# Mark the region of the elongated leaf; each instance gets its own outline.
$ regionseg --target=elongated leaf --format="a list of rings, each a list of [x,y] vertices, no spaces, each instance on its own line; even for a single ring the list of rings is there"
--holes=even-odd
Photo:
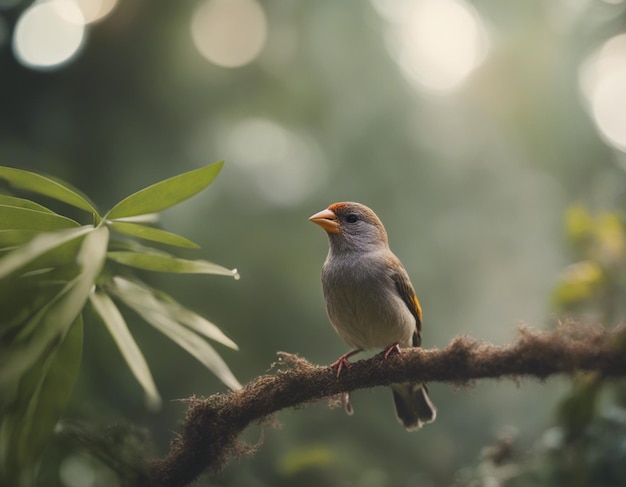
[[[133,223],[114,221],[109,225],[112,229],[121,233],[137,237],[143,239],[181,247],[192,248],[199,248],[199,245],[186,238],[179,235],[155,228]]]
[[[136,311],[148,322],[176,343],[210,370],[228,387],[233,390],[241,389],[241,385],[225,362],[208,342],[202,339],[192,331],[169,318],[152,311],[136,309]]]
[[[93,287],[96,279],[106,260],[106,254],[109,238],[109,230],[105,227],[100,227],[95,230],[86,236],[76,259],[83,271],[80,277],[80,288],[73,304],[78,309],[82,309],[89,294],[93,291]]]
[[[115,221],[118,222],[138,223],[143,224],[152,223],[156,223],[160,221],[160,215],[157,213],[150,213],[128,217],[116,218]]]
[[[34,192],[66,203],[89,212],[98,216],[98,212],[94,205],[87,197],[77,190],[66,183],[61,183],[50,177],[45,176],[32,172],[4,166],[0,166],[0,177],[7,180],[14,187]]]
[[[135,240],[111,240],[109,247],[109,251],[118,251],[135,252],[150,253],[166,255],[172,255],[162,250],[142,244]]]
[[[35,275],[24,277],[4,279],[0,279],[0,310],[2,310],[2,319],[0,319],[0,343],[6,344],[18,331],[22,330],[33,316],[44,308],[55,296],[61,292],[67,283],[67,279],[63,282],[51,282],[47,280],[48,276],[56,277],[56,272],[48,272],[42,275]]]
[[[49,209],[44,206],[37,203],[29,200],[8,195],[0,194],[0,204],[9,206],[25,208],[50,213],[55,213]]]
[[[158,212],[175,205],[191,197],[207,187],[218,175],[223,165],[223,160],[210,165],[172,177],[145,188],[127,197],[112,208],[104,218],[109,219],[114,219]]]
[[[94,286],[95,281],[105,260],[108,237],[108,228],[100,227],[86,236],[76,257],[78,263],[82,271],[78,277],[68,283],[60,293],[47,305],[22,326],[9,346],[5,348],[0,356],[0,397],[8,401],[15,393],[15,385],[24,372],[32,366],[58,337],[63,337],[71,324],[81,312]]]
[[[0,259],[0,279],[4,278],[47,252],[64,244],[72,240],[82,237],[87,233],[95,231],[94,227],[88,226],[85,226],[51,233],[44,233],[37,236],[28,243],[18,248]]]
[[[140,349],[133,338],[123,317],[114,303],[105,292],[97,291],[90,296],[90,301],[96,311],[100,316],[111,334],[133,374],[140,384],[145,392],[149,405],[154,409],[160,408],[161,400],[149,368],[145,359]]]
[[[58,281],[60,280],[65,284],[77,276],[80,272],[80,267],[76,261],[75,258],[84,240],[84,236],[71,240],[47,252],[31,261],[19,269],[12,277],[23,279],[26,277],[44,273],[36,284],[39,286],[47,285],[48,278]],[[11,277],[10,281],[15,281]],[[0,278],[0,281],[5,280]]]
[[[0,230],[0,248],[6,248],[10,247],[19,246],[27,242],[40,232],[33,230]]]
[[[162,254],[138,252],[114,251],[116,252],[108,252],[107,257],[112,260],[122,264],[141,269],[161,272],[182,273],[195,274],[193,273],[225,275],[232,276],[237,279],[239,276],[236,269],[231,270],[219,265],[203,260],[189,260],[177,258],[166,254]]]
[[[218,342],[234,350],[239,350],[238,346],[219,329],[216,325],[194,312],[186,308],[172,298],[172,297],[161,291],[151,289],[152,293],[159,302],[162,307],[162,312],[201,335]]]
[[[22,323],[17,334],[13,333],[12,340],[7,340],[4,344],[0,358],[0,407],[6,402],[10,403],[15,400],[20,382],[24,375],[31,368],[54,347],[55,340],[68,330],[63,328],[63,323],[56,321],[46,320],[52,310],[60,304],[79,279],[77,278],[65,286],[36,313],[30,317],[26,323]]]
[[[79,224],[73,220],[54,213],[0,204],[0,223],[3,229],[32,230],[43,231],[51,231],[70,228],[79,226]]]
[[[114,277],[112,285],[112,290],[118,298],[134,310],[148,322],[193,356],[216,375],[220,380],[230,388],[234,390],[241,388],[241,384],[237,380],[221,357],[207,342],[194,332],[166,314],[162,314],[162,306],[149,291],[121,277]]]
[[[34,480],[38,461],[53,433],[54,427],[66,408],[80,368],[83,340],[83,322],[80,314],[70,327],[68,332],[46,353],[41,355],[39,359],[20,381],[19,394],[6,415],[2,415],[0,453],[0,463],[9,467],[0,478],[7,481],[6,485],[23,485],[30,480]]]

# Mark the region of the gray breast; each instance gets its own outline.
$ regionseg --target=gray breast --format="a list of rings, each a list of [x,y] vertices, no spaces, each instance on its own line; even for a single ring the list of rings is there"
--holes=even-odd
[[[355,348],[366,349],[383,349],[397,342],[402,346],[409,346],[415,327],[415,319],[396,291],[395,286],[384,265],[372,267],[370,259],[354,258],[346,258],[341,265],[324,265],[322,276],[324,294],[326,299],[328,316],[333,326],[346,343]]]

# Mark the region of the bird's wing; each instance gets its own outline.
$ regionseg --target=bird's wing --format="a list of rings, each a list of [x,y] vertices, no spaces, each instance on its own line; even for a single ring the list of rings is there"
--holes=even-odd
[[[422,310],[417,296],[406,272],[397,272],[391,275],[397,290],[402,299],[405,303],[416,320],[416,331],[413,337],[413,346],[420,346],[421,342],[422,314]]]

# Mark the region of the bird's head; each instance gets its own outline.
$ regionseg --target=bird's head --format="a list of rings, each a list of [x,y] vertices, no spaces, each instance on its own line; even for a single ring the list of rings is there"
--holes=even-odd
[[[341,202],[331,204],[328,208],[317,213],[308,219],[317,224],[327,232],[330,244],[331,250],[336,252],[369,251],[387,247],[388,243],[387,234],[380,220],[372,210],[363,204],[352,202]]]

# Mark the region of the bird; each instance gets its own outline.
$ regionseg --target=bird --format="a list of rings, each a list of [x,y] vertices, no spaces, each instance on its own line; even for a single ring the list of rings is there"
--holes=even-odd
[[[385,359],[393,353],[401,353],[402,348],[421,347],[422,309],[407,272],[399,259],[390,249],[386,230],[375,212],[365,205],[354,202],[337,202],[311,216],[309,220],[318,225],[328,234],[329,250],[322,268],[322,285],[328,318],[335,331],[352,349],[330,366],[337,368],[337,378],[343,369],[352,366],[348,358],[364,350],[382,349]],[[408,382],[391,384],[397,420],[410,432],[436,420],[437,410],[431,401],[425,384]],[[348,396],[344,395],[346,410],[351,413]]]

